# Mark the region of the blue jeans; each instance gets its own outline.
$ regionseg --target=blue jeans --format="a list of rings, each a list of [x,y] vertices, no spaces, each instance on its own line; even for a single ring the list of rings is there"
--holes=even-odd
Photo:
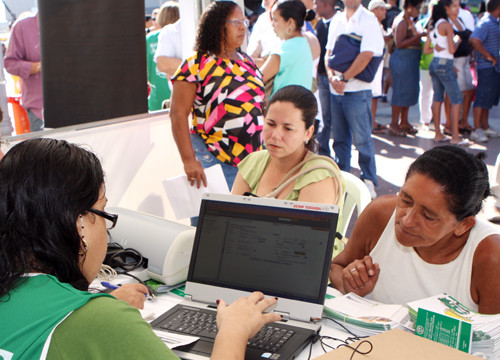
[[[31,109],[28,109],[27,113],[30,124],[30,132],[40,131],[44,129],[44,121],[36,116]]]
[[[191,134],[191,140],[194,151],[197,159],[201,164],[204,169],[212,166],[217,164],[221,165],[227,183],[230,191],[231,191],[238,171],[237,167],[220,161],[209,151],[204,141],[200,135],[195,134]]]
[[[331,136],[331,115],[330,96],[329,81],[327,75],[317,74],[317,84],[322,111],[323,127],[318,133],[317,138],[319,147],[318,152],[320,155],[331,156],[329,143]]]
[[[332,129],[334,138],[333,149],[338,160],[338,164],[341,170],[350,172],[351,148],[353,142],[359,153],[358,161],[361,171],[361,179],[367,179],[378,185],[376,173],[375,151],[371,135],[372,127],[372,120],[371,109],[372,95],[370,90],[355,92],[349,92],[342,95],[337,95],[331,94]]]
[[[489,67],[491,68],[477,69],[478,81],[476,91],[476,95],[473,107],[475,108],[478,107],[484,109],[490,109],[498,104],[500,97],[500,73],[496,72],[494,67]]]
[[[195,152],[196,159],[200,162],[203,168],[205,169],[217,164],[221,165],[224,175],[230,191],[231,191],[238,171],[237,167],[220,161],[209,151],[204,141],[200,135],[195,134],[191,133],[191,140],[193,148]],[[197,227],[198,217],[191,217],[191,226]]]
[[[434,57],[429,67],[429,72],[431,76],[434,91],[433,100],[435,102],[444,102],[444,93],[446,92],[449,97],[451,102],[453,105],[462,103],[462,95],[458,84],[457,77],[453,69],[453,59],[449,59]]]

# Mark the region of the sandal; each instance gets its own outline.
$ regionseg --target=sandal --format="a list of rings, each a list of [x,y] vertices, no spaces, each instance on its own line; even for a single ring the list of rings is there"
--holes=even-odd
[[[461,127],[460,125],[459,129],[459,133],[462,134],[471,133],[473,129],[468,125]]]
[[[418,133],[418,129],[415,128],[411,126],[407,127],[400,128],[402,129],[402,130],[408,134],[413,135],[417,134]]]
[[[389,127],[388,132],[389,130],[389,135],[399,137],[406,137],[407,135],[405,131],[401,129],[395,130],[393,128]]]
[[[442,144],[450,142],[451,139],[449,137],[445,137],[439,140],[433,139],[435,140],[433,140],[435,144]]]
[[[377,123],[376,122],[376,126],[372,128],[372,134],[378,134],[385,133],[386,129],[387,131],[387,127],[388,126]]]
[[[451,130],[447,129],[449,128],[444,127],[442,132],[443,132],[444,135],[452,136]]]
[[[457,143],[450,142],[451,145],[460,146],[469,146],[473,145],[473,143],[467,139],[463,139]]]

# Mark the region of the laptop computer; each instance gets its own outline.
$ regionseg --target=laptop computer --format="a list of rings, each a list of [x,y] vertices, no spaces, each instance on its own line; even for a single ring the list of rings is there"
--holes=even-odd
[[[269,327],[257,335],[274,338],[270,348],[265,348],[260,340],[253,338],[248,342],[245,359],[292,359],[315,338],[321,327],[321,320],[338,217],[338,207],[333,205],[239,196],[214,194],[205,194],[202,201],[186,285],[184,301],[150,323],[154,329],[182,334],[195,329],[195,333],[200,339],[195,343],[174,349],[178,356],[184,359],[209,359],[212,350],[216,329],[205,329],[200,326],[180,325],[180,331],[178,322],[189,316],[183,312],[190,311],[216,314],[216,299],[224,299],[228,304],[256,290],[262,291],[266,296],[278,297],[278,304],[271,310],[284,316],[282,321],[270,324],[271,329],[285,335],[283,339],[275,335],[262,335]]]

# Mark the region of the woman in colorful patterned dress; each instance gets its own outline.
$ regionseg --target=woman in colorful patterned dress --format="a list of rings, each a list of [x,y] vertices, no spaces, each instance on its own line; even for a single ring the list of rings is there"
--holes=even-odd
[[[184,165],[185,172],[192,185],[200,186],[208,183],[203,169],[220,163],[230,190],[237,173],[237,165],[245,156],[262,148],[261,134],[263,121],[262,108],[264,93],[262,76],[252,59],[240,50],[246,34],[248,23],[241,8],[234,1],[215,1],[209,5],[201,17],[195,48],[195,53],[183,62],[172,79],[173,87],[171,111],[172,131]],[[189,130],[188,119],[192,113],[192,126]]]

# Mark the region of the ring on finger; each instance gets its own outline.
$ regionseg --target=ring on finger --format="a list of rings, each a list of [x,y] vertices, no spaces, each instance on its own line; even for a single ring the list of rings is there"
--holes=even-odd
[[[355,266],[354,268],[350,269],[350,273],[352,273],[358,270],[357,269]]]
[[[196,178],[190,178],[191,182],[192,181],[196,180]]]

